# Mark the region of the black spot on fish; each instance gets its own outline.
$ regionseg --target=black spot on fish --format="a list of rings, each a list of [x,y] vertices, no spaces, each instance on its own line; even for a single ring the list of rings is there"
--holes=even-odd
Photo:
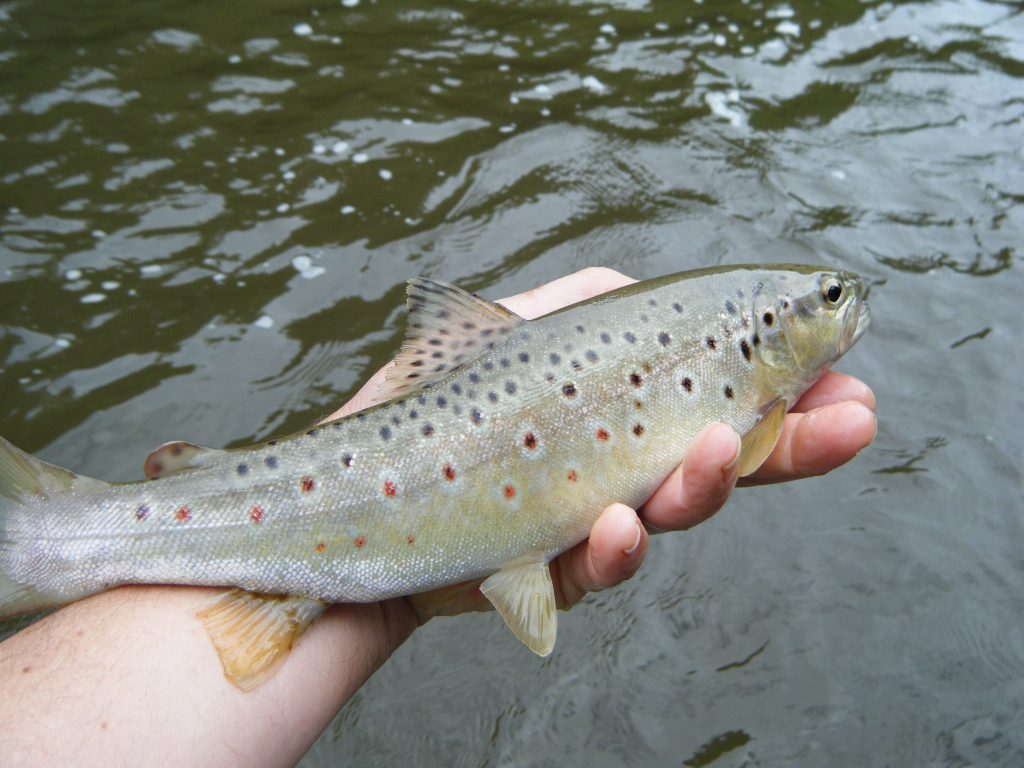
[[[658,306],[657,305],[657,301],[652,298],[648,300],[648,302],[649,306],[654,307]]]
[[[576,396],[577,392],[576,386],[572,381],[563,385],[562,390],[563,395],[568,398],[572,398]]]
[[[391,435],[391,431],[389,427],[385,426],[380,428],[379,433],[382,439],[386,440],[390,439]]]
[[[244,463],[237,464],[236,470],[239,475],[245,475],[248,473],[249,469],[248,465]]]
[[[493,329],[491,328],[486,328],[482,330],[481,334],[483,337],[487,337],[493,334]]]
[[[480,382],[480,375],[475,372],[471,372],[468,377],[470,382],[476,384]]]
[[[629,377],[630,383],[635,387],[641,386],[643,381],[641,376],[636,372],[632,372]]]
[[[529,354],[526,352],[519,352],[518,357],[519,361],[523,363],[529,363]]]
[[[434,359],[440,359],[444,357],[444,353],[442,351],[438,350],[439,351],[435,351],[430,355]]]
[[[628,331],[624,333],[623,337],[626,342],[632,344],[636,342],[636,337],[632,332],[628,332]]]
[[[436,403],[439,408],[445,408],[447,404],[447,400],[442,395],[436,398]]]
[[[341,460],[342,465],[347,468],[352,468],[354,461],[354,457],[350,453],[346,453],[342,455]]]
[[[414,409],[409,412],[409,418],[413,420],[414,420],[418,417],[418,413],[419,412]]]
[[[727,399],[733,399],[734,395],[733,388],[727,384],[724,388],[724,394]]]
[[[311,437],[315,436],[318,432],[318,429],[314,428],[307,431],[306,435]]]
[[[414,379],[419,377],[419,374],[414,372],[414,373],[407,374],[406,378],[410,379]]]
[[[457,404],[453,404],[452,409],[453,414],[457,416],[461,415],[462,411],[462,407]]]
[[[671,336],[666,332],[661,332],[658,336],[658,342],[663,346],[668,346],[671,341]]]
[[[264,462],[267,467],[272,469],[277,467],[278,461],[276,457],[272,456],[267,456],[264,460]]]
[[[678,313],[682,313],[682,307],[680,303],[676,302],[677,303],[673,303],[672,308]]]
[[[436,338],[432,338],[428,340],[428,344],[434,346],[439,346],[443,343],[441,339]]]
[[[708,336],[706,339],[706,344],[708,349],[712,350],[716,350],[717,343],[714,337]]]
[[[474,322],[469,321],[463,321],[462,327],[466,330],[473,330],[477,327]]]
[[[736,308],[731,300],[726,300],[725,304],[725,308],[728,314],[733,315],[736,313]]]
[[[434,367],[433,371],[438,372],[446,369],[446,364],[441,364],[439,365]]]
[[[579,361],[574,359],[570,363],[573,370],[578,371],[582,369],[582,365]]]
[[[401,420],[397,415],[392,417],[391,422],[396,426],[400,425],[401,421]]]
[[[592,350],[586,350],[585,355],[586,359],[591,362],[597,362],[599,358],[596,352]]]
[[[438,311],[436,316],[441,319],[447,319],[450,317],[450,313],[447,309],[443,309]]]
[[[558,365],[561,361],[561,357],[556,353],[552,353],[549,355],[549,359],[552,365]]]
[[[749,345],[744,338],[740,343],[741,352],[746,360],[749,361],[751,360],[751,350]]]
[[[754,346],[759,346],[761,342],[759,335],[755,333],[752,338],[752,342]]]
[[[451,386],[451,391],[457,396],[462,394],[462,387],[457,383],[453,383]]]
[[[790,303],[788,299],[783,299],[782,303],[781,305],[783,309],[788,309],[790,305]]]
[[[511,381],[506,381],[504,388],[505,392],[510,395],[516,393],[516,386],[515,382]]]
[[[764,288],[764,282],[759,282],[755,284],[755,285],[752,291],[752,296],[756,297],[760,295]]]
[[[271,440],[266,443],[267,446],[275,446],[279,443],[278,442],[277,440]],[[365,418],[365,414],[361,414],[364,418]]]
[[[473,407],[470,411],[470,415],[471,421],[475,424],[479,424],[482,422],[483,416],[482,412],[477,408]]]
[[[581,334],[585,332],[585,330],[584,326],[580,325],[576,325],[575,328],[577,332]]]
[[[419,367],[423,365],[423,361],[421,360],[415,360],[410,363],[410,365],[415,367]]]
[[[611,335],[606,332],[601,332],[600,336],[600,340],[605,344],[611,344]]]
[[[500,360],[500,364],[501,368],[508,368],[510,365],[510,360],[507,358],[501,358]]]
[[[426,405],[427,403],[427,399],[425,395],[419,395],[416,399],[418,404],[422,405]]]
[[[765,325],[769,327],[773,325],[774,320],[774,316],[772,312],[768,311],[763,314],[762,318]]]
[[[681,382],[683,388],[687,393],[691,393],[693,388],[693,384],[692,379],[688,377],[684,377]]]
[[[649,318],[647,314],[643,313],[639,314],[639,319],[643,322],[648,322]]]
[[[490,402],[495,403],[498,401],[498,396],[496,392],[490,391],[487,396]]]
[[[434,433],[434,429],[432,425],[428,423],[426,423],[422,426],[421,431],[422,435],[430,437]]]
[[[633,427],[633,432],[637,437],[641,436],[644,432],[644,427],[641,423],[636,423]]]
[[[486,370],[489,371],[493,370],[494,366],[493,362],[489,360],[484,362],[482,367]]]

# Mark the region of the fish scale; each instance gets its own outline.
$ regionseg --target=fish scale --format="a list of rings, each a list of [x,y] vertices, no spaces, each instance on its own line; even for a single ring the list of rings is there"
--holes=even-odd
[[[785,409],[861,334],[868,321],[860,280],[847,273],[800,267],[765,268],[752,266],[685,273],[635,284],[531,321],[452,286],[419,279],[409,282],[409,334],[380,394],[387,401],[360,413],[251,448],[222,451],[177,442],[160,448],[147,459],[148,483],[108,484],[45,465],[4,443],[0,449],[0,489],[7,501],[0,509],[0,613],[54,606],[120,583],[178,583],[236,587],[251,593],[293,596],[309,623],[325,603],[374,601],[488,577],[482,588],[517,635],[540,653],[551,649],[554,620],[546,562],[586,537],[601,511],[616,500],[638,507],[682,459],[689,444],[710,422],[725,422],[744,437],[747,472],[756,468],[775,442]],[[227,631],[230,641],[210,630],[223,656],[239,630],[225,615],[252,610],[274,615],[273,604],[247,594],[207,621]],[[842,300],[828,298],[837,285]]]

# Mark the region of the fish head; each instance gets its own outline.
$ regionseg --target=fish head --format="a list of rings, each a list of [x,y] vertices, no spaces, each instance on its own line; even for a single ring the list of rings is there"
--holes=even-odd
[[[836,360],[848,351],[865,332],[870,322],[870,313],[865,300],[865,287],[859,275],[845,271],[813,268],[802,268],[776,272],[757,284],[753,304],[753,324],[759,357],[776,391],[797,394],[812,383]]]

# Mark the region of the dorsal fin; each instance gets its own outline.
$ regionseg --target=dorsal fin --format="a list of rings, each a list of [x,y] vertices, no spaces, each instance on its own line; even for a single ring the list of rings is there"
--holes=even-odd
[[[200,467],[210,463],[224,454],[223,450],[204,447],[185,441],[173,441],[164,444],[153,450],[147,457],[144,464],[144,472],[147,478],[151,480],[170,474]]]
[[[454,370],[493,346],[509,333],[527,321],[496,303],[482,298],[449,284],[422,278],[408,280],[408,327],[406,339],[378,394],[384,399],[390,399],[420,388],[448,375]]]

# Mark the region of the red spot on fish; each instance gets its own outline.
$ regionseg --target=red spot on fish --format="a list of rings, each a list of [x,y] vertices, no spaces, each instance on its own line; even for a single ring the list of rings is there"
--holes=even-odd
[[[151,466],[151,469],[154,477],[161,475],[164,471],[164,465],[158,461],[154,461]]]
[[[180,507],[175,513],[176,520],[180,523],[184,523],[190,520],[191,516],[191,511],[186,507]]]
[[[182,453],[182,446],[176,444],[171,446],[170,450],[173,455],[178,456]]]
[[[325,548],[325,546],[323,542],[318,542],[315,548],[317,552],[323,552]]]
[[[249,513],[249,517],[252,523],[257,524],[261,523],[265,514],[263,508],[258,505],[254,505],[251,509]]]
[[[455,478],[455,471],[451,464],[445,463],[442,467],[442,474],[445,479],[452,482]]]
[[[596,431],[595,435],[598,440],[603,441],[607,441],[610,436],[607,430],[603,427],[599,427]]]
[[[535,435],[531,432],[527,432],[524,436],[523,442],[525,447],[531,450],[535,448],[537,444],[537,439]]]
[[[577,473],[575,469],[570,469],[567,474],[567,480],[571,482],[576,482],[578,478]]]
[[[389,479],[384,482],[384,494],[389,497],[394,497],[397,493],[397,487],[395,483]]]
[[[306,476],[301,479],[301,487],[302,491],[307,493],[312,491],[315,486],[315,482],[313,478],[308,476]]]
[[[354,541],[356,548],[362,548],[366,543],[366,539],[362,536],[357,536]]]
[[[415,543],[415,537],[412,535],[408,535],[407,538],[407,544],[411,545]]]
[[[505,498],[510,499],[514,498],[516,492],[515,488],[510,484],[504,485],[503,491]]]

